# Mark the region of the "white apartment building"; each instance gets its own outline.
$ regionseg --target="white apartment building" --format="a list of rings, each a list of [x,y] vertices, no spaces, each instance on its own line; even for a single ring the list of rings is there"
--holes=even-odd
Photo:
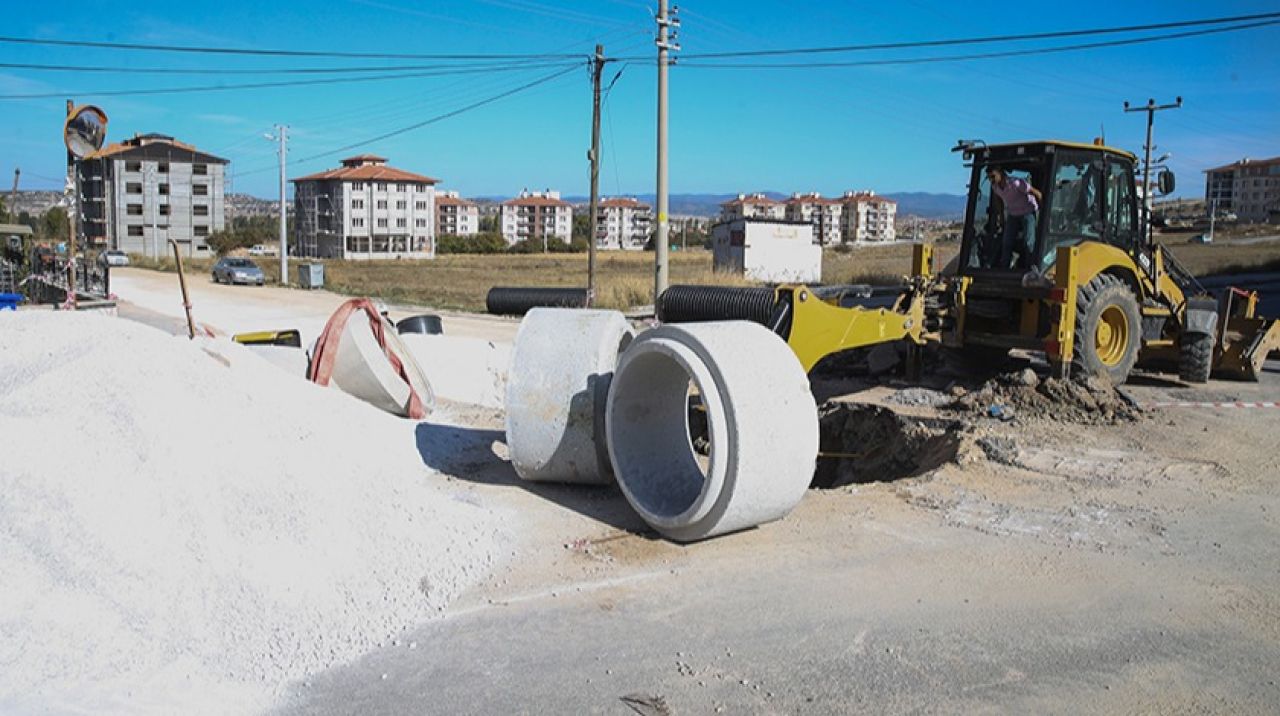
[[[1206,211],[1234,212],[1241,221],[1256,222],[1280,221],[1280,157],[1258,160],[1244,159],[1229,165],[1206,170]]]
[[[869,241],[892,241],[896,238],[895,223],[897,207],[896,201],[877,195],[871,191],[848,191],[838,200],[844,205],[840,223],[842,240],[847,243]]]
[[[103,147],[80,163],[82,231],[85,241],[98,248],[110,248],[154,257],[171,254],[167,242],[173,239],[187,257],[210,255],[206,239],[210,234],[224,229],[224,175],[228,160],[199,151],[196,147],[162,134],[145,134]]]
[[[436,179],[387,166],[386,158],[370,154],[341,159],[342,167],[295,179],[295,213],[300,253],[305,256],[349,259],[432,258],[435,251],[435,189]]]
[[[734,199],[721,204],[720,222],[726,222],[741,218],[756,218],[781,220],[785,218],[785,206],[782,202],[769,198],[763,194],[740,194]]]
[[[559,191],[548,190],[541,192],[531,192],[524,190],[516,197],[502,203],[500,210],[500,221],[501,233],[510,246],[527,239],[540,242],[555,238],[567,243],[571,241],[572,223],[572,207],[570,203],[561,199]]]
[[[633,198],[619,197],[603,199],[599,204],[597,216],[597,247],[603,249],[642,250],[648,242],[651,228],[652,216],[651,207]]]
[[[437,221],[436,235],[472,236],[477,234],[479,230],[479,206],[474,202],[461,198],[457,191],[443,191],[436,193],[435,198]]]
[[[815,241],[821,246],[838,244],[842,239],[842,219],[844,207],[841,200],[823,198],[817,191],[805,194],[794,194],[784,202],[784,212],[786,220],[813,224]]]

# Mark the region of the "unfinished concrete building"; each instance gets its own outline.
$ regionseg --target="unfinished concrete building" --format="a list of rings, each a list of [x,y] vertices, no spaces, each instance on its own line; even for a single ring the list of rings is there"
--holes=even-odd
[[[80,163],[81,208],[83,237],[90,245],[154,257],[171,253],[166,241],[175,240],[185,257],[211,255],[206,241],[209,235],[224,228],[224,174],[228,160],[201,151],[170,136],[152,133],[137,135],[122,142],[109,144]]]

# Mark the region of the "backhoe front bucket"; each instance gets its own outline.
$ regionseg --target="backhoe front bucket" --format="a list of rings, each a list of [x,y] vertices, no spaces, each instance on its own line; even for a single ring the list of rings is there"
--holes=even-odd
[[[1216,370],[1255,382],[1259,380],[1264,363],[1271,352],[1280,350],[1280,321],[1256,317],[1235,316],[1228,319],[1222,335],[1222,345]]]

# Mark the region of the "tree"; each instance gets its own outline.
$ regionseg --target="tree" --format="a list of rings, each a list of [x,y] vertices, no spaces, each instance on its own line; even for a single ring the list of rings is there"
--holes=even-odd
[[[478,227],[479,232],[483,233],[487,233],[491,232],[496,233],[499,231],[497,215],[484,215],[479,218]]]
[[[64,208],[56,206],[46,211],[41,217],[37,231],[43,239],[54,242],[66,240],[69,236],[70,226],[68,215]]]
[[[255,245],[278,241],[278,218],[267,216],[249,216],[245,217],[235,217],[228,228],[212,233],[205,241],[219,256],[224,255],[237,249],[248,248]]]
[[[573,215],[571,235],[574,240],[581,239],[587,242],[590,238],[590,224],[591,222],[589,214],[580,213]]]

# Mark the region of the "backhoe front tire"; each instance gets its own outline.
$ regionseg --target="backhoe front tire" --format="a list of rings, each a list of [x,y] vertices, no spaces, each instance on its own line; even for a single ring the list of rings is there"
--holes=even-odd
[[[1141,343],[1141,317],[1137,299],[1129,285],[1118,277],[1108,274],[1099,274],[1078,290],[1073,348],[1072,373],[1079,377],[1105,373],[1116,386],[1126,381],[1137,359]]]
[[[1204,383],[1208,382],[1212,369],[1212,364],[1214,349],[1214,336],[1207,334],[1184,334],[1181,339],[1180,346],[1179,376],[1182,381],[1190,383]]]

